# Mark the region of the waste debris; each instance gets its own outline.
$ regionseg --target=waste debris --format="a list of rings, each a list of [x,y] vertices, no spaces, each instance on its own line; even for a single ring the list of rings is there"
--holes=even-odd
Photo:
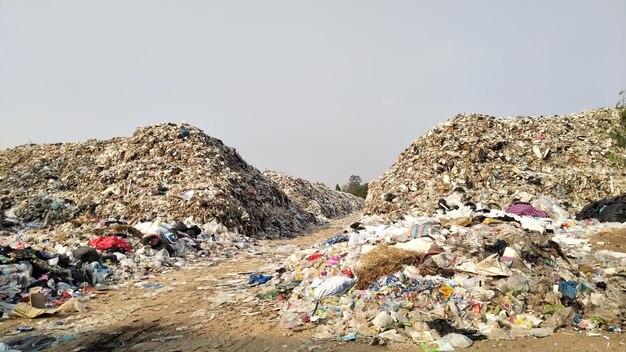
[[[142,287],[157,290],[163,288],[164,284],[147,281],[162,270],[186,266],[190,261],[201,259],[225,260],[234,254],[253,250],[258,240],[228,230],[224,225],[216,223],[198,224],[189,219],[169,223],[161,219],[141,223],[131,226],[119,220],[110,219],[103,221],[96,218],[83,217],[54,227],[41,227],[28,224],[13,226],[10,231],[0,231],[0,310],[3,318],[11,316],[33,319],[43,315],[62,313],[84,312],[86,302],[132,280]],[[272,276],[259,276],[256,281],[266,283]],[[109,237],[99,236],[104,233],[115,234]]]
[[[364,203],[364,199],[345,192],[338,191],[330,189],[321,183],[313,183],[301,178],[296,178],[280,173],[272,171],[265,171],[263,174],[268,178],[278,184],[281,190],[298,206],[302,209],[315,215],[320,222],[325,222],[329,219],[341,217],[362,210]]]
[[[440,209],[421,217],[407,216],[393,223],[385,222],[383,216],[367,216],[346,230],[348,241],[326,241],[292,254],[287,261],[270,265],[264,270],[284,272],[269,283],[267,293],[277,289],[271,285],[294,284],[290,294],[281,298],[280,325],[287,329],[315,329],[317,338],[351,340],[363,337],[377,338],[393,342],[414,341],[426,351],[447,350],[469,347],[474,341],[484,339],[506,340],[524,337],[546,337],[565,326],[592,333],[598,331],[621,331],[626,325],[626,253],[592,249],[590,240],[599,233],[618,228],[626,230],[626,224],[601,222],[595,219],[575,220],[562,203],[550,196],[540,195],[526,200],[537,206],[510,207],[520,203],[507,204],[501,209],[489,208],[477,201],[457,209]],[[278,300],[275,295],[257,295],[261,300]]]
[[[215,222],[241,234],[260,237],[277,237],[290,235],[316,223],[315,215],[298,208],[284,192],[258,170],[245,162],[235,149],[224,145],[221,140],[206,135],[202,130],[186,124],[166,123],[139,128],[131,137],[120,137],[102,141],[90,140],[83,143],[66,143],[35,145],[24,145],[0,151],[0,211],[5,219],[0,219],[4,228],[13,223],[38,223],[44,226],[63,223],[89,214],[104,219],[111,217],[129,223],[145,222],[159,217],[167,219],[183,219],[191,217],[200,224]]]
[[[579,207],[602,198],[626,193],[626,180],[624,168],[610,160],[611,152],[618,149],[608,134],[604,125],[616,123],[618,117],[616,109],[603,108],[564,116],[542,117],[528,117],[524,116],[501,118],[478,114],[458,115],[430,129],[403,151],[393,165],[380,177],[370,183],[364,212],[369,215],[384,215],[392,219],[398,219],[405,215],[420,216],[441,207],[459,207],[471,202],[478,202],[501,209],[517,201],[526,202],[529,197],[542,195],[554,197],[564,202],[567,210],[574,211]],[[451,204],[438,204],[439,200],[454,192],[460,193],[460,197]]]
[[[44,315],[50,315],[54,314],[58,312],[63,312],[84,311],[84,307],[75,298],[71,298],[58,307],[56,308],[45,309],[40,309],[26,303],[18,303],[14,309],[12,314],[18,317],[28,318],[32,319]]]
[[[0,152],[0,312],[3,319],[12,316],[33,319],[43,315],[84,311],[84,303],[130,282],[155,294],[172,288],[152,280],[155,274],[170,268],[181,268],[198,259],[225,260],[243,253],[254,251],[259,239],[292,236],[314,224],[362,209],[363,201],[347,194],[330,190],[321,185],[272,173],[274,181],[246,163],[235,150],[190,125],[167,123],[140,128],[130,137],[80,143],[25,145]],[[251,274],[250,284],[264,285],[272,279],[273,275]],[[295,190],[294,185],[308,190],[308,194],[289,197],[280,189]],[[289,284],[278,289],[285,295],[290,291]],[[306,204],[306,195],[315,198]]]
[[[564,125],[555,127],[538,118],[517,117],[507,121],[476,115],[461,115],[430,131],[405,152],[391,169],[372,186],[366,204],[367,216],[307,249],[292,245],[260,246],[260,239],[291,236],[305,227],[359,210],[364,201],[317,184],[268,171],[264,175],[243,161],[236,151],[189,125],[164,124],[140,128],[132,137],[84,143],[18,147],[0,153],[0,318],[22,317],[21,330],[12,330],[19,338],[0,343],[0,349],[33,350],[73,340],[79,331],[58,331],[48,335],[39,323],[34,330],[29,322],[43,315],[80,314],[91,299],[106,297],[110,290],[133,286],[147,299],[175,289],[179,282],[159,280],[157,274],[166,270],[224,262],[245,253],[267,265],[216,276],[195,277],[193,289],[211,309],[192,307],[190,318],[209,316],[212,321],[223,310],[244,305],[243,319],[271,312],[267,319],[276,319],[285,330],[315,329],[315,338],[351,341],[369,338],[372,344],[411,342],[426,352],[463,349],[482,339],[506,340],[527,337],[546,337],[567,326],[591,334],[622,331],[626,326],[626,253],[594,248],[593,241],[598,235],[626,233],[626,225],[617,217],[603,218],[606,209],[619,216],[624,176],[604,161],[610,142],[598,141],[591,122],[582,119],[612,119],[613,110],[605,109],[549,119]],[[185,339],[183,334],[153,337],[151,343]],[[589,203],[588,211],[573,215],[579,206]],[[174,330],[184,332],[189,328],[183,324]]]

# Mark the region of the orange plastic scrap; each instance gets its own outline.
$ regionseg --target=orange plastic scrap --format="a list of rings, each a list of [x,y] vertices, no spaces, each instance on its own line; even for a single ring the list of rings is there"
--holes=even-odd
[[[441,285],[439,288],[440,298],[443,299],[449,299],[451,296],[453,292],[453,288],[448,285]]]

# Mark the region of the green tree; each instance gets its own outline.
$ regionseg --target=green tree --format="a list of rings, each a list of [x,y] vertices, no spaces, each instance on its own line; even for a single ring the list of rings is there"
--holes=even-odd
[[[349,179],[348,185],[353,186],[357,186],[361,184],[362,180],[360,176],[356,175],[351,175]]]
[[[365,184],[359,185],[356,190],[354,194],[353,192],[354,195],[365,199],[367,197],[368,189],[368,185],[366,182]]]
[[[362,180],[360,176],[356,175],[351,175],[347,184],[343,187],[343,191],[354,195],[362,198],[366,198],[368,190],[368,183],[362,184]]]
[[[340,184],[336,184],[335,190],[337,191],[341,191],[342,190],[340,186],[338,185]]]

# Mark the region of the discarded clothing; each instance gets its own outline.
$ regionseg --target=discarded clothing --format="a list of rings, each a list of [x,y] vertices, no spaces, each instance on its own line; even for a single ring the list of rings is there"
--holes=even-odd
[[[535,217],[546,218],[550,216],[547,212],[536,209],[531,204],[527,203],[516,203],[506,209],[506,212],[522,216],[530,216]]]
[[[123,253],[132,252],[132,246],[122,238],[114,236],[106,237],[101,236],[93,239],[89,242],[89,246],[95,247],[98,250],[102,251],[115,252],[119,252]]]

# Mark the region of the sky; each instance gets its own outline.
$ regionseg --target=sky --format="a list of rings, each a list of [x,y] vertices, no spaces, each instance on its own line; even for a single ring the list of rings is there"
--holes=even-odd
[[[351,175],[360,175],[365,183],[382,175],[410,143],[431,127],[457,114],[475,112],[498,116],[567,114],[615,104],[621,89],[626,89],[626,0],[580,1],[465,1],[325,0],[121,1],[0,1],[0,150],[27,143],[75,142],[131,135],[136,127],[165,122],[189,122],[237,150],[247,162],[261,170],[270,169],[332,186],[346,183]]]

